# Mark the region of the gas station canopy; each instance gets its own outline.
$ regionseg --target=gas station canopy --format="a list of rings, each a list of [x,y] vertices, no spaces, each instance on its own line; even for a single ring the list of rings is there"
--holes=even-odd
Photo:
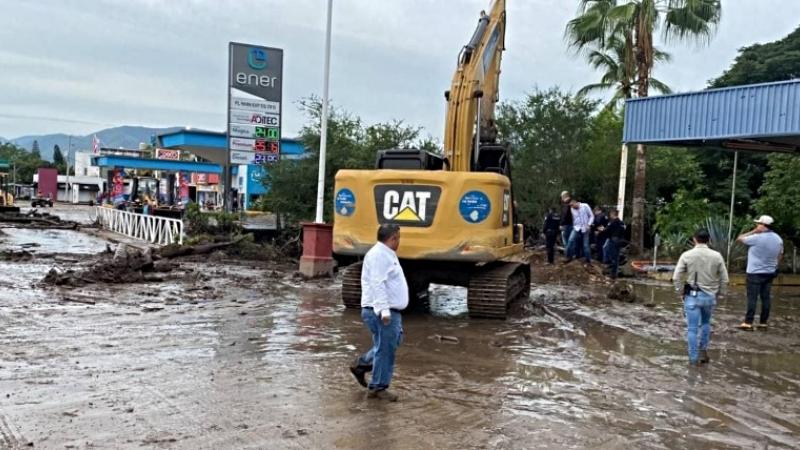
[[[158,135],[158,147],[168,149],[176,149],[188,152],[204,159],[224,166],[229,159],[227,137],[226,132],[218,132],[189,128]],[[280,159],[295,159],[303,157],[305,150],[301,140],[282,137],[280,141]]]
[[[113,155],[94,157],[94,165],[102,167],[122,167],[128,169],[137,169],[162,170],[172,172],[182,172],[205,173],[222,174],[222,166],[213,163],[156,159],[138,158],[136,157]]]
[[[800,154],[800,79],[788,81],[740,86],[687,93],[626,100],[623,140],[625,144],[645,144],[690,147],[715,147],[724,149],[763,152],[780,152]]]

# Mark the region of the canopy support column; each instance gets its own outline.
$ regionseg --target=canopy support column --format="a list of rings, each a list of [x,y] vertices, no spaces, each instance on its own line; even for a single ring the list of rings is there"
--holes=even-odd
[[[732,230],[734,213],[734,209],[736,186],[736,181],[738,161],[738,150],[734,154],[734,160],[732,180],[731,195],[730,207],[729,216],[729,223],[727,239],[727,249],[726,264],[729,270],[730,266],[730,257],[732,245]]]

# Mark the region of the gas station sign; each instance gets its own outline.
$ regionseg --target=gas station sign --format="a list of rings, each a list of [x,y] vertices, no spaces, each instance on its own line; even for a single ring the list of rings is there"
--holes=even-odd
[[[231,42],[229,46],[229,53],[228,138],[229,158],[230,164],[256,164],[261,165],[277,162],[280,155],[282,83],[282,74],[283,50],[279,49]]]

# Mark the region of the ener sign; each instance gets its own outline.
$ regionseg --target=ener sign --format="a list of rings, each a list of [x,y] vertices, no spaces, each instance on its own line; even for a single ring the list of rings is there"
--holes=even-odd
[[[231,42],[229,48],[228,136],[229,160],[231,164],[255,164],[260,165],[277,162],[280,154],[282,83],[282,74],[283,50],[279,49]]]

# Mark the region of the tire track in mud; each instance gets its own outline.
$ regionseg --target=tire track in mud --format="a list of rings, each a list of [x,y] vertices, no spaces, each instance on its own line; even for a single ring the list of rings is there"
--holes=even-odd
[[[17,449],[28,443],[21,434],[15,431],[9,424],[9,420],[6,414],[0,409],[0,448],[6,449]]]
[[[714,405],[695,396],[689,396],[686,401],[694,403],[698,407],[710,411],[709,415],[723,418],[729,423],[734,424],[730,428],[744,439],[756,443],[768,441],[773,445],[785,446],[787,448],[797,448],[798,440],[790,438],[793,432],[796,436],[800,428],[796,425],[768,414],[760,414],[764,411],[749,412],[741,408],[731,411],[730,409]],[[752,439],[752,435],[758,435],[757,439]]]

